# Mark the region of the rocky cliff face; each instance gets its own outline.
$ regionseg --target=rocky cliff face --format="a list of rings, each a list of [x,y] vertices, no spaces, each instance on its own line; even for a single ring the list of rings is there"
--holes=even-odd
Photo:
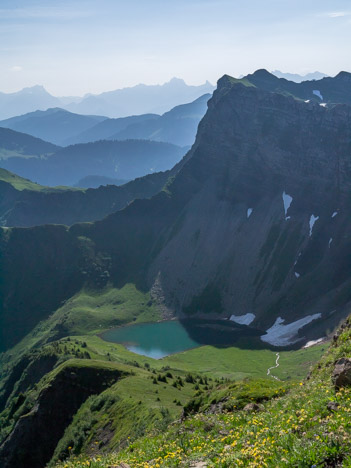
[[[254,313],[258,324],[267,328],[280,316],[290,322],[306,315],[335,313],[350,299],[345,292],[349,281],[350,269],[346,260],[350,252],[348,216],[350,185],[350,161],[351,111],[349,107],[341,105],[329,110],[314,103],[304,103],[281,95],[233,84],[226,76],[221,81],[199,130],[198,143],[191,158],[170,189],[175,197],[193,178],[192,187],[199,187],[184,205],[179,214],[177,232],[170,236],[148,270],[150,284],[158,274],[167,297],[178,313],[201,311],[201,300],[193,301],[195,295],[199,298],[209,287],[220,296],[216,312],[239,315],[249,312]]]
[[[67,233],[67,239],[89,239],[91,256],[109,259],[107,269],[115,287],[132,281],[145,290],[156,284],[163,304],[178,315],[203,314],[227,317],[268,330],[265,340],[271,344],[287,345],[294,341],[299,330],[311,336],[321,336],[343,316],[350,300],[351,268],[349,258],[351,252],[349,212],[351,183],[350,173],[351,108],[344,104],[329,108],[266,91],[225,76],[219,82],[206,115],[200,124],[196,141],[178,174],[168,184],[166,189],[149,200],[138,200],[123,210],[93,224],[73,225]],[[12,316],[12,300],[7,291],[13,290],[16,279],[16,274],[3,284],[4,316]],[[4,237],[3,248],[9,263],[16,252],[16,243],[11,241],[18,233],[13,230]],[[60,262],[52,260],[60,278],[66,278],[62,253]],[[52,250],[52,242],[48,236],[45,247]],[[82,256],[82,249],[77,248],[74,255]],[[1,262],[5,274],[8,266]],[[26,297],[20,291],[21,301]]]

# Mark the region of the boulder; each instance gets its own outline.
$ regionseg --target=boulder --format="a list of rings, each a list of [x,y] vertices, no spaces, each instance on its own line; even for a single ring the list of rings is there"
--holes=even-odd
[[[340,358],[335,364],[334,370],[332,376],[332,380],[335,387],[337,389],[341,387],[350,386],[351,384],[351,358]]]
[[[108,467],[110,468],[131,468],[130,465],[129,465],[125,463],[122,463],[118,465],[112,465]]]
[[[249,412],[257,412],[262,410],[263,409],[262,405],[258,405],[257,403],[248,403],[243,409],[244,411]]]
[[[337,411],[339,406],[340,406],[339,403],[338,403],[334,401],[329,401],[327,405],[327,409],[332,412],[333,412]]]

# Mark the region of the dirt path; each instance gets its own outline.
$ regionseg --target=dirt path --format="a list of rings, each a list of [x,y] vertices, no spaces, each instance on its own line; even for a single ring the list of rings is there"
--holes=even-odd
[[[269,375],[273,378],[279,381],[281,380],[277,377],[271,374],[271,370],[279,367],[279,363],[280,355],[279,353],[276,353],[276,365],[269,368],[268,368],[267,372],[267,376]]]

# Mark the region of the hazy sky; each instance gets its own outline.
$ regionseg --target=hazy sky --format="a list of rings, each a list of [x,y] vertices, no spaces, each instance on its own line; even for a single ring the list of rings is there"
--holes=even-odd
[[[199,84],[207,79],[214,83],[224,72],[236,76],[262,68],[302,73],[318,70],[333,75],[342,70],[351,71],[351,0],[95,0],[0,0],[0,91],[11,92],[27,86],[42,84],[54,95],[79,95],[89,92],[95,93],[141,83],[163,83],[176,75],[191,84]]]

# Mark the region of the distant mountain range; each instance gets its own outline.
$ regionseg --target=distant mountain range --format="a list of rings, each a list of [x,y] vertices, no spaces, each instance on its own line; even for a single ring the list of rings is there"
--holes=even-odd
[[[134,123],[109,137],[109,139],[116,139],[120,140],[129,139],[146,139],[167,142],[183,146],[190,146],[194,143],[198,125],[200,121],[207,111],[207,103],[211,96],[210,94],[205,94],[189,104],[185,104],[178,106],[167,112],[158,118],[154,119],[143,120]]]
[[[75,135],[62,141],[63,147],[67,144],[87,143],[102,140],[112,139],[112,136],[124,131],[128,127],[132,125],[154,120],[158,120],[160,116],[157,114],[142,114],[142,115],[119,118],[114,119],[108,118],[80,133],[77,132]]]
[[[152,113],[161,114],[178,105],[193,101],[204,94],[212,93],[215,87],[208,81],[202,85],[196,86],[187,85],[182,79],[174,78],[162,85],[146,85],[142,84],[132,87],[115,90],[96,95],[87,95],[83,97],[56,97],[47,92],[43,86],[30,87],[14,93],[0,93],[0,119],[5,119],[35,111],[58,107],[77,113],[87,115],[102,115],[113,118]]]
[[[87,188],[110,184],[120,184],[151,173],[168,170],[178,162],[194,142],[198,124],[207,109],[207,102],[211,95],[207,94],[190,103],[178,106],[163,115],[151,114],[114,119],[98,116],[86,116],[72,113],[63,109],[55,108],[44,111],[37,111],[0,122],[0,167],[46,186],[68,185]],[[72,144],[64,148],[57,145]]]
[[[74,136],[78,133],[83,132],[93,127],[100,122],[107,119],[106,117],[96,116],[86,116],[75,114],[59,108],[52,108],[45,111],[39,110],[4,120],[0,122],[0,127],[7,128],[34,136],[57,145],[63,145],[64,141]]]
[[[96,176],[124,180],[131,180],[151,173],[168,170],[181,160],[185,152],[183,148],[168,143],[143,140],[109,141],[100,141],[92,143],[72,145],[65,148],[61,148],[28,135],[8,129],[0,128],[0,167],[15,173],[22,177],[26,178],[46,186],[59,186],[64,185],[75,186],[84,178],[87,183],[87,176]]]
[[[167,142],[182,146],[191,146],[195,139],[198,124],[207,110],[207,102],[212,95],[206,94],[190,103],[177,106],[161,116],[157,114],[145,114],[114,119],[98,116],[92,116],[76,114],[60,108],[54,108],[43,111],[37,111],[0,121],[0,127],[9,128],[13,130],[29,134],[55,144],[63,146],[79,143],[87,143],[105,139],[111,140],[144,139]]]
[[[49,108],[58,107],[63,104],[60,99],[51,95],[41,86],[37,85],[32,87],[25,88],[17,92],[8,94],[4,93],[0,93],[0,118],[5,119],[14,116],[23,114],[37,110],[45,110]]]
[[[275,70],[271,72],[271,73],[279,78],[284,78],[288,80],[300,83],[304,81],[319,80],[323,78],[328,77],[329,75],[322,73],[318,71],[310,73],[303,75],[292,73],[286,73],[282,72],[279,70]]]

